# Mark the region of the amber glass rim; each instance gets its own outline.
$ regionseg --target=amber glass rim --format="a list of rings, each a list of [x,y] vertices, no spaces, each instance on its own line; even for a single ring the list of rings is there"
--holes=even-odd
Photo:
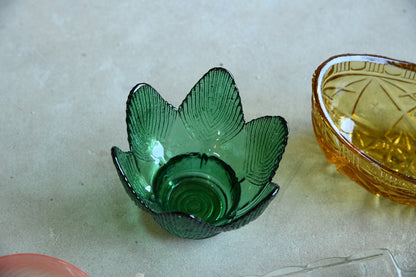
[[[410,70],[416,71],[416,64],[405,61],[389,58],[384,56],[368,54],[339,54],[341,55],[332,56],[321,64],[315,71],[312,82],[313,97],[318,103],[317,107],[325,120],[333,130],[336,137],[354,153],[367,160],[400,179],[404,179],[412,183],[416,183],[416,178],[410,176],[393,170],[370,156],[353,144],[350,141],[337,131],[338,129],[325,107],[321,91],[321,84],[325,74],[330,67],[338,63],[349,61],[359,61],[372,62],[380,64],[386,64]]]

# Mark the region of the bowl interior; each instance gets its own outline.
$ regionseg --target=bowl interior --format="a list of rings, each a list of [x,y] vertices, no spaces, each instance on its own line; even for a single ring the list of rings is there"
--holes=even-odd
[[[398,62],[387,58],[372,56],[358,56],[341,56],[330,61],[323,66],[318,77],[318,100],[328,121],[332,126],[346,142],[385,167],[412,178],[416,178],[416,73],[413,67],[404,62]]]
[[[155,197],[165,212],[181,212],[195,216],[213,225],[220,225],[224,222],[232,218],[235,214],[237,205],[240,199],[240,185],[232,168],[216,157],[198,153],[190,153],[177,156],[171,159],[157,172],[153,182]]]

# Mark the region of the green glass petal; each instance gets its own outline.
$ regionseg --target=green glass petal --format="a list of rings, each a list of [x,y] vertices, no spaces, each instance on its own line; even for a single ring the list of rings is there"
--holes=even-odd
[[[237,219],[224,226],[224,231],[237,229],[253,221],[259,217],[264,211],[277,194],[279,190],[279,186],[270,182],[270,186],[266,184],[268,194],[262,193],[262,197],[255,198],[259,200],[255,205],[250,205],[250,210],[248,207],[246,210],[247,212],[243,214],[241,213],[240,217]]]
[[[262,187],[256,186],[255,188],[254,186],[250,188],[250,190],[246,189],[245,192],[251,191],[250,192],[252,193],[245,194],[241,199],[238,210],[235,217],[239,218],[244,215],[250,211],[256,206],[263,201],[272,194],[276,195],[280,187],[276,184],[271,182],[268,182],[267,184]]]
[[[209,147],[214,147],[228,141],[237,135],[243,128],[244,122],[239,93],[232,76],[228,71],[222,68],[214,68],[204,75],[193,88],[181,105],[178,110],[186,128],[192,135],[196,139],[200,141],[202,145]]]
[[[153,153],[159,153],[158,148],[163,149],[167,136],[170,132],[177,115],[176,110],[162,98],[154,88],[147,84],[138,84],[130,93],[127,103],[127,125],[128,139],[132,151],[138,159],[148,161],[158,159],[161,157],[152,157]]]
[[[153,200],[154,197],[152,193],[149,185],[144,179],[139,168],[137,166],[136,160],[132,152],[124,152],[117,147],[113,147],[111,150],[112,157],[120,179],[129,196],[130,196],[139,207],[147,211],[150,209],[156,211],[160,211],[159,207]]]
[[[255,185],[261,186],[271,181],[271,180],[277,169],[287,144],[288,134],[288,129],[286,121],[282,117],[278,116],[273,117],[269,116],[266,117],[258,118],[246,124],[245,128],[246,134],[246,139],[245,143],[246,151],[245,155],[244,168],[246,172],[246,179]]]

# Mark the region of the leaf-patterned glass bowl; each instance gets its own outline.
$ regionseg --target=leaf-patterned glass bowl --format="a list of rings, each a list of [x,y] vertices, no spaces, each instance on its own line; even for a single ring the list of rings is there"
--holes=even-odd
[[[318,67],[313,77],[312,117],[315,134],[329,161],[337,165],[337,169],[376,195],[381,195],[399,203],[416,207],[416,65],[406,62],[379,56],[367,55],[341,55],[331,58]]]
[[[287,144],[288,130],[286,122],[281,116],[267,116],[245,123],[238,91],[231,74],[223,68],[213,68],[201,78],[177,110],[169,104],[148,84],[139,84],[132,89],[127,101],[127,128],[130,151],[125,153],[116,147],[112,147],[112,157],[122,182],[128,193],[140,208],[150,213],[161,226],[171,233],[184,238],[200,239],[212,236],[221,232],[239,228],[258,217],[277,193],[279,188],[272,180]]]

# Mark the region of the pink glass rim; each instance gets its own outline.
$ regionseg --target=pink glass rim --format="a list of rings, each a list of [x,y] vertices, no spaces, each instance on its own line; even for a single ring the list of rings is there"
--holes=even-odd
[[[71,264],[61,259],[41,254],[25,253],[19,253],[15,254],[0,256],[0,274],[4,270],[17,269],[21,266],[24,265],[28,267],[32,267],[36,270],[40,265],[49,263],[48,267],[52,265],[51,269],[52,269],[54,273],[63,274],[70,271],[71,275],[60,275],[64,277],[66,276],[83,277],[89,277],[85,272]]]

